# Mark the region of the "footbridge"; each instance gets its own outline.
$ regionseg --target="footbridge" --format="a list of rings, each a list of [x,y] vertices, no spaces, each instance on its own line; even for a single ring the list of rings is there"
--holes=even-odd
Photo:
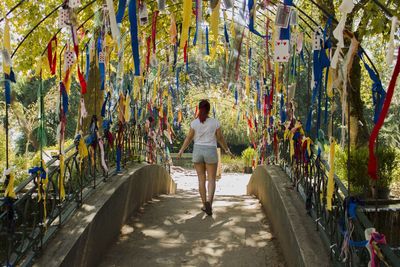
[[[156,163],[139,162],[141,152],[140,141],[125,149],[121,169],[111,168],[108,173],[96,171],[101,163],[95,161],[96,168],[91,168],[89,160],[86,168],[79,168],[79,158],[72,145],[66,161],[64,186],[65,196],[61,197],[59,186],[60,168],[55,158],[48,174],[50,178],[45,190],[35,174],[16,189],[17,201],[10,207],[5,201],[1,204],[4,211],[1,215],[2,263],[9,266],[219,266],[345,266],[346,257],[350,257],[355,266],[367,266],[371,258],[368,244],[353,246],[354,241],[346,249],[346,234],[340,231],[343,208],[346,196],[345,187],[338,183],[335,193],[333,209],[328,212],[316,185],[310,199],[308,187],[327,179],[326,170],[314,165],[310,174],[303,171],[297,172],[282,159],[280,164],[259,165],[252,174],[234,173],[223,173],[217,184],[213,216],[209,217],[202,212],[197,187],[197,176],[193,170],[169,165],[160,154]],[[361,207],[355,207],[354,230],[351,240],[370,241],[368,232],[372,225]],[[399,266],[398,257],[388,244],[378,244],[373,255],[390,266]]]

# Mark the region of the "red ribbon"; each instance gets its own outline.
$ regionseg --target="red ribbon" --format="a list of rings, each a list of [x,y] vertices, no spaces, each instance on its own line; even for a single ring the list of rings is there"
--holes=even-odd
[[[187,63],[187,47],[188,45],[187,40],[184,47],[184,63]]]
[[[56,71],[57,61],[57,50],[56,52],[57,46],[57,39],[55,35],[50,41],[47,46],[47,53],[49,65],[51,73],[51,75],[55,75]],[[55,43],[54,49],[55,47],[54,57],[53,54],[53,48],[52,44],[53,40]]]
[[[400,69],[400,57],[398,56],[396,65],[392,76],[383,106],[382,110],[377,122],[374,127],[370,136],[369,143],[369,154],[368,173],[373,180],[378,180],[377,171],[377,162],[376,157],[374,152],[375,144],[377,138],[380,130],[383,124],[389,109],[394,92],[395,87],[397,79],[399,75]],[[400,47],[399,49],[399,55],[400,55]]]
[[[147,49],[146,62],[146,66],[147,72],[149,67],[150,61],[150,55],[151,51],[150,49],[151,41],[151,37],[149,37],[146,39]]]
[[[268,104],[269,108],[269,113],[271,116],[271,111],[272,107],[274,94],[275,86],[275,78],[273,73],[272,72],[271,87],[271,91],[270,91]]]
[[[83,95],[87,93],[87,86],[85,78],[81,72],[80,70],[79,63],[78,66],[78,76],[81,88],[81,94]]]
[[[82,95],[86,94],[87,90],[87,86],[86,81],[82,73],[81,74],[79,63],[77,65],[77,69],[79,81],[81,88],[81,93]],[[79,48],[78,43],[77,36],[75,36],[75,32],[73,27],[71,27],[72,39],[73,39],[74,49],[76,56],[77,61],[79,58]]]
[[[267,64],[266,68],[267,72],[270,72],[271,71],[270,66],[269,48],[269,39],[268,34],[269,30],[270,20],[271,19],[267,18],[266,27],[267,32],[266,35],[266,50]]]
[[[377,244],[385,244],[387,243],[385,237],[386,236],[377,232],[373,232],[371,235],[371,239],[370,239],[369,243],[371,250],[371,267],[375,267],[376,265],[376,259],[375,261],[376,254],[374,246],[374,242]]]
[[[152,34],[153,48],[153,52],[155,55],[156,51],[156,40],[157,24],[157,19],[159,12],[157,9],[154,13],[153,11],[152,24]]]

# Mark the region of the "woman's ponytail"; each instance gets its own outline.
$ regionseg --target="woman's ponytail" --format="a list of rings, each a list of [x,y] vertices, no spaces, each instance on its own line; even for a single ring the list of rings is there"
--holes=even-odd
[[[210,110],[210,103],[206,100],[201,100],[199,104],[199,110],[198,117],[201,123],[204,123],[208,117]]]

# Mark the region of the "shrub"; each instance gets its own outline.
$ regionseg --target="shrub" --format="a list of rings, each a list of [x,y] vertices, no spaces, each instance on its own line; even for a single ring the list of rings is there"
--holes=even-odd
[[[335,171],[337,176],[342,180],[350,183],[351,191],[357,194],[370,194],[371,179],[368,174],[368,168],[369,152],[368,147],[351,148],[349,161],[350,169],[350,179],[348,179],[347,166],[347,151],[343,151],[339,146],[336,146],[335,151],[336,156],[335,159]],[[378,179],[376,184],[378,188],[386,188],[390,187],[391,183],[396,180],[400,180],[400,175],[398,155],[396,149],[386,146],[380,146],[376,151],[376,155],[378,163]]]
[[[253,148],[249,147],[243,151],[242,154],[242,158],[244,162],[245,167],[251,167],[252,165],[252,161],[255,157],[256,156],[256,152]]]

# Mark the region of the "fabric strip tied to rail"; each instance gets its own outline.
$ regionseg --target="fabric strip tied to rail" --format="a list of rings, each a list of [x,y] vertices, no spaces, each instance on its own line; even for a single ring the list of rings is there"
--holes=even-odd
[[[332,201],[334,190],[334,167],[335,151],[335,147],[336,143],[333,139],[330,146],[329,161],[329,166],[330,168],[328,176],[327,193],[327,210],[330,211],[332,210]]]

